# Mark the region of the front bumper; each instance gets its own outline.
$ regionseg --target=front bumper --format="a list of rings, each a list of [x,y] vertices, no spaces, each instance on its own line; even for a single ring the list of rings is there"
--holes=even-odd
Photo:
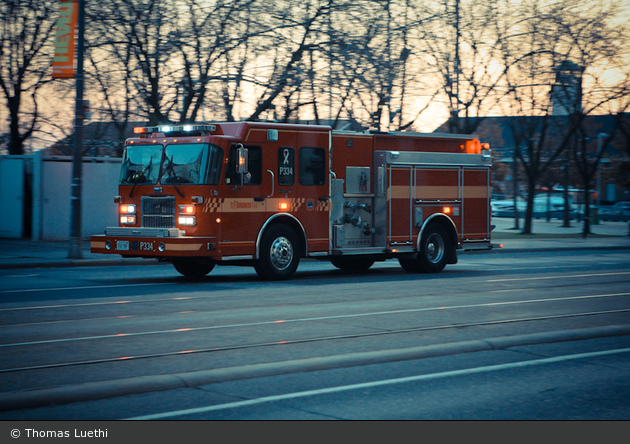
[[[185,236],[179,229],[135,228],[114,227],[106,229],[106,234],[91,236],[91,253],[116,254],[126,257],[147,257],[168,259],[174,257],[196,256],[211,257],[219,260],[220,253],[217,248],[217,237],[211,237]]]

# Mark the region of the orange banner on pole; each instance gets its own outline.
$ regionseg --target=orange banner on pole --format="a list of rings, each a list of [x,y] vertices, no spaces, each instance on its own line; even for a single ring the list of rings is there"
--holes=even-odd
[[[69,78],[75,78],[75,73],[74,61],[75,57],[75,34],[77,29],[78,17],[78,9],[76,0],[60,0],[60,15],[56,23],[55,52],[52,63],[52,75],[53,79]]]

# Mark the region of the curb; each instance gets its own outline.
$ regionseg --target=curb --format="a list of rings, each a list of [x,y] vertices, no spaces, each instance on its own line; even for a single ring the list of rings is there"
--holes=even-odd
[[[361,352],[333,356],[310,358],[273,363],[258,364],[164,375],[146,376],[117,380],[86,383],[69,386],[0,394],[0,411],[6,411],[82,402],[115,397],[185,388],[189,388],[216,383],[303,372],[308,372],[393,362],[484,351],[500,350],[512,347],[548,343],[584,340],[597,338],[630,335],[630,324],[571,330],[565,330],[458,342],[371,352]]]
[[[458,250],[458,255],[463,254],[477,254],[518,253],[550,252],[565,251],[578,251],[601,250],[630,250],[630,246],[603,246],[585,246],[563,247],[530,247],[526,248],[510,247],[499,247],[488,250]]]

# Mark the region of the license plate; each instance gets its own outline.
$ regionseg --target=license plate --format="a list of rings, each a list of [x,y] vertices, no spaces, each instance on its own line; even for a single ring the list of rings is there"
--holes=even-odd
[[[129,241],[116,241],[116,249],[119,250],[124,251],[128,251],[129,249]]]

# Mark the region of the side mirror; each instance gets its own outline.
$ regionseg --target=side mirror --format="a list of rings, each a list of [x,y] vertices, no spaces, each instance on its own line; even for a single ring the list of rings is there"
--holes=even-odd
[[[242,144],[237,144],[237,159],[236,172],[240,175],[241,181],[241,186],[250,182],[251,180],[251,175],[248,170],[248,149],[244,148]]]
[[[237,156],[238,162],[236,166],[236,173],[243,175],[248,172],[248,149],[239,144],[237,147]]]

